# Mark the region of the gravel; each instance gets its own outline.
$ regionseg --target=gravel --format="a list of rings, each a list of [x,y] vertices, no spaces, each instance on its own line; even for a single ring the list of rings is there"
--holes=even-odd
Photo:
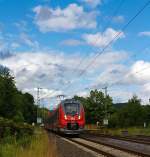
[[[74,143],[70,141],[65,138],[61,137],[59,137],[56,135],[53,134],[49,136],[53,136],[54,140],[55,142],[56,140],[56,144],[58,157],[103,157],[105,156],[96,153],[82,146],[78,146],[80,145]]]

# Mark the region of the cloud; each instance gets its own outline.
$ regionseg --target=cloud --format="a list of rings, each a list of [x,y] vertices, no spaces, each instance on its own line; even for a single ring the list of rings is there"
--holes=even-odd
[[[117,31],[111,28],[109,28],[105,30],[106,31],[102,33],[100,32],[99,32],[95,34],[85,34],[84,33],[83,38],[87,43],[87,44],[97,47],[103,47],[107,45],[110,41],[114,39],[115,42],[118,38],[122,38],[126,36],[124,34],[122,31],[119,37],[115,39],[113,38],[121,31]]]
[[[20,36],[20,41],[21,43],[26,45],[30,47],[38,48],[39,47],[39,43],[37,41],[33,41],[28,34],[25,33],[21,33]]]
[[[67,39],[69,40],[65,40],[60,43],[62,45],[72,46],[76,46],[83,45],[85,43],[79,40],[73,39]]]
[[[14,54],[10,53],[10,51],[6,50],[1,50],[0,53],[0,59],[5,59],[10,57]]]
[[[80,60],[84,58],[80,55],[71,55],[65,54],[61,52],[55,52],[51,51],[47,52],[43,51],[36,51],[34,52],[24,52],[16,53],[8,57],[2,58],[0,60],[0,64],[4,66],[7,66],[13,73],[16,79],[16,83],[19,88],[22,89],[28,89],[32,88],[33,89],[39,86],[46,89],[47,88],[53,90],[59,89],[61,91],[63,87],[67,85],[71,82],[76,84],[76,85],[80,87],[80,84],[82,79],[77,76],[78,72],[80,72],[84,68],[84,64],[79,66],[78,65]],[[91,70],[87,71],[87,76],[90,77],[96,77],[92,75],[98,70],[103,69],[103,67],[108,67],[108,63],[110,65],[121,60],[121,55],[123,59],[125,55],[114,54],[114,56],[112,59],[113,53],[117,53],[118,52],[113,52],[109,53],[103,54],[103,62],[100,62],[101,58],[95,63],[94,68],[95,69],[91,68]],[[89,62],[92,58],[94,56],[90,55],[86,60],[86,62]],[[75,67],[76,69],[77,67],[76,72],[75,71]]]
[[[22,20],[18,22],[13,23],[15,24],[13,25],[16,26],[19,31],[24,32],[28,32],[29,31],[28,27],[28,23],[26,21]]]
[[[11,47],[14,49],[18,48],[19,46],[20,48],[20,44],[16,42],[12,42],[14,43],[11,43]]]
[[[42,87],[43,89],[40,94],[42,98],[46,98],[46,99],[54,97],[59,94],[66,94],[72,96],[75,94],[86,96],[88,93],[88,91],[82,89],[86,87],[100,89],[106,85],[108,85],[108,89],[116,87],[120,88],[120,92],[118,91],[112,93],[113,98],[120,101],[128,98],[135,93],[135,94],[139,95],[141,99],[147,100],[150,87],[149,81],[150,79],[150,62],[138,61],[131,66],[130,67],[121,63],[127,60],[128,56],[127,52],[121,51],[110,51],[103,54],[95,61],[93,66],[89,68],[86,72],[86,78],[79,77],[78,74],[85,68],[85,64],[78,66],[80,60],[84,59],[81,54],[76,55],[72,54],[66,54],[62,52],[48,51],[42,51],[27,52],[13,53],[12,55],[0,58],[0,64],[9,68],[12,72],[16,79],[16,83],[17,87],[25,92],[29,92],[35,96],[36,96],[36,87]],[[93,58],[94,53],[85,58],[85,63],[89,63]],[[138,90],[132,91],[126,87],[133,87],[135,90],[134,84],[139,86]],[[65,89],[68,85],[72,86],[66,91]],[[141,71],[141,73],[137,73],[137,71]],[[120,96],[116,95],[120,93]]]
[[[40,85],[44,88],[48,87],[52,87],[60,83],[62,86],[62,83],[67,83],[64,77],[64,75],[69,78],[68,76],[73,71],[70,71],[74,68],[69,66],[73,64],[76,65],[75,58],[76,57],[66,56],[62,55],[60,52],[59,56],[52,52],[49,53],[45,52],[20,52],[8,58],[2,59],[0,60],[0,64],[6,66],[12,70],[15,77],[16,77],[17,81],[16,80],[17,84],[20,88],[24,88],[36,87]]]
[[[81,97],[85,97],[89,96],[89,92],[85,91],[82,91],[76,94],[76,95]]]
[[[116,23],[123,23],[125,19],[124,18],[123,16],[119,15],[120,16],[116,16],[112,18],[112,21]]]
[[[58,7],[59,8],[53,9],[54,8],[45,7],[40,5],[34,8],[33,11],[35,14],[34,22],[38,27],[41,32],[47,32],[54,31],[59,32],[76,29],[83,29],[81,28],[87,29],[96,28],[97,24],[96,19],[97,12],[91,11],[93,12],[85,12],[82,6],[80,6],[76,4],[71,4],[66,7],[67,8],[62,9]]]
[[[100,73],[100,74],[97,78],[94,84],[93,83],[93,87],[100,88],[102,88],[104,86],[110,86],[124,84],[123,79],[124,74],[125,76],[127,69],[125,68],[127,67],[121,64],[110,64],[112,65],[108,67]]]
[[[3,32],[0,31],[0,50],[6,49],[8,46],[8,44],[9,43],[5,42],[5,38]]]
[[[93,8],[94,8],[101,4],[102,2],[102,0],[82,0],[82,2],[83,2],[89,6]]]
[[[138,36],[145,36],[150,37],[150,31],[145,31],[144,32],[140,32],[139,31]]]
[[[132,66],[127,76],[128,76],[128,79],[134,83],[139,84],[145,84],[146,81],[147,83],[150,79],[150,62],[146,62],[142,60],[138,60],[140,61],[136,61]]]
[[[0,40],[0,50],[6,49],[7,47],[7,43],[6,43],[2,40]]]
[[[143,85],[148,82],[149,82],[150,76],[150,62],[138,61],[137,61],[130,67],[128,67],[124,65],[120,64],[114,64],[112,65],[108,68],[102,72],[101,73],[97,78],[95,85],[100,86],[109,85],[107,86],[118,85]]]

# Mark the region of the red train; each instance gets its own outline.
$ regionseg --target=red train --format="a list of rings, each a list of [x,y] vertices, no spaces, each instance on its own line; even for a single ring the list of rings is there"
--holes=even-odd
[[[45,124],[46,129],[52,130],[58,132],[60,132],[66,134],[81,134],[79,133],[83,132],[85,123],[85,115],[83,106],[77,101],[76,101],[72,99],[65,99],[67,100],[63,100],[54,111],[50,112],[46,121]]]

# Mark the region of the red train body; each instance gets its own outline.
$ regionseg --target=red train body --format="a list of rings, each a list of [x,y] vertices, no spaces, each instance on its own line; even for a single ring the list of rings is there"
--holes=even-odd
[[[81,134],[79,133],[83,132],[85,123],[85,115],[83,106],[78,102],[74,100],[70,99],[65,99],[67,100],[62,101],[54,111],[50,112],[46,121],[45,125],[46,129],[52,130],[58,132],[60,132],[66,134]]]

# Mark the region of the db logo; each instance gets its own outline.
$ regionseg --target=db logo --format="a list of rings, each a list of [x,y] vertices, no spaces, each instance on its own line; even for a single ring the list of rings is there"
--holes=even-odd
[[[73,117],[71,117],[71,120],[75,120],[75,118]]]

